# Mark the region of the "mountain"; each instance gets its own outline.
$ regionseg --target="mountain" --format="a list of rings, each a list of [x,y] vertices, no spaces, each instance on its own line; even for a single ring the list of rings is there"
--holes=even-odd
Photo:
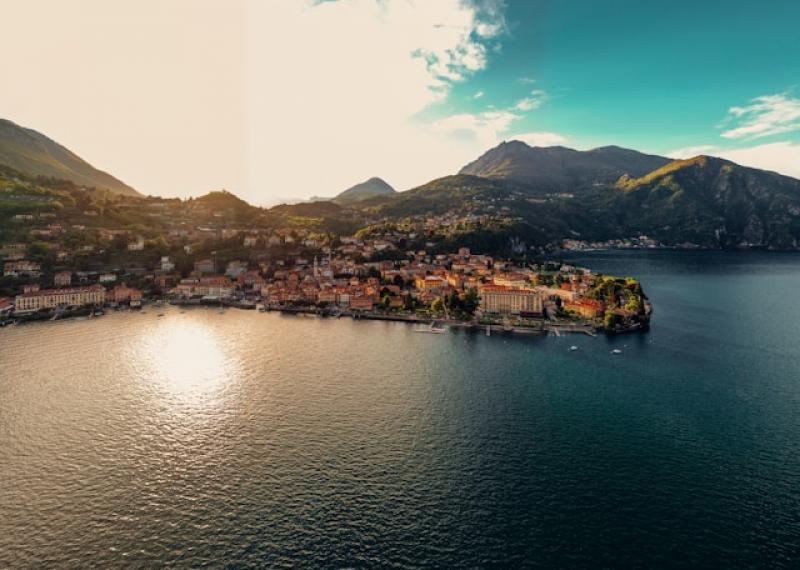
[[[616,181],[585,187],[578,196],[572,191],[543,194],[531,185],[512,180],[462,174],[440,178],[376,205],[371,211],[391,221],[411,216],[441,217],[447,214],[485,219],[507,237],[518,237],[530,245],[554,244],[564,239],[602,241],[646,235],[668,245],[690,245],[708,248],[746,248],[795,249],[800,247],[800,181],[776,173],[741,166],[726,160],[707,156],[701,156],[688,160],[670,161],[640,176],[621,175]],[[590,152],[592,157],[601,156],[606,166],[618,160],[630,165],[640,161],[637,173],[650,158],[635,151],[607,147]],[[556,156],[575,156],[567,149],[555,149]]]
[[[22,172],[36,176],[45,176],[68,180],[82,186],[104,188],[116,193],[131,196],[140,196],[137,191],[109,174],[95,168],[64,147],[35,130],[25,128],[5,119],[0,119],[0,164],[4,164]]]
[[[602,147],[587,151],[579,151],[561,146],[549,147],[532,147],[519,140],[501,143],[461,169],[459,173],[512,181],[529,186],[537,191],[544,193],[577,191],[601,184],[613,184],[622,174],[638,177],[663,166],[670,162],[668,158],[644,154],[636,151],[613,146]]]
[[[374,176],[368,180],[352,187],[338,194],[332,201],[341,205],[352,204],[373,198],[389,196],[396,194],[396,192],[390,185],[380,178]]]
[[[215,211],[223,212],[231,210],[236,211],[246,211],[255,208],[247,202],[232,193],[224,190],[212,191],[199,197],[192,199],[195,204],[203,206]]]
[[[674,161],[641,177],[622,176],[597,207],[616,220],[624,231],[645,233],[668,243],[689,242],[709,247],[764,247],[776,249],[794,249],[800,244],[800,181],[777,173],[741,166],[729,161],[709,156],[699,156],[691,159]]]

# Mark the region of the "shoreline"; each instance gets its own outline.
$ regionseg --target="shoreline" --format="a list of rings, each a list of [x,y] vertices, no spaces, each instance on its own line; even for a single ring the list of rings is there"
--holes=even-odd
[[[319,318],[332,319],[348,318],[352,320],[366,320],[392,322],[432,326],[436,324],[452,328],[479,333],[500,334],[513,334],[543,336],[553,334],[559,337],[565,334],[585,334],[592,337],[596,337],[602,334],[612,336],[634,332],[646,332],[650,324],[633,326],[623,330],[609,331],[594,323],[588,322],[569,322],[547,321],[543,319],[534,326],[527,326],[469,321],[416,315],[382,314],[360,311],[344,310],[333,313],[317,307],[265,307],[257,311],[294,315],[307,315]],[[76,309],[59,315],[55,311],[18,316],[0,322],[0,329],[34,322],[57,321],[79,318],[91,318],[103,316],[107,312],[134,312],[166,306],[228,309],[232,308],[247,311],[256,310],[257,305],[253,303],[240,303],[229,301],[211,303],[200,300],[156,300],[138,307],[128,308],[107,306]]]

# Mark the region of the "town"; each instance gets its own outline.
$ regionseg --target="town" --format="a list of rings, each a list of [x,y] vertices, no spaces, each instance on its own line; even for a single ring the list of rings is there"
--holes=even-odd
[[[226,191],[217,191],[189,200],[123,196],[61,180],[28,176],[8,168],[0,170],[0,258],[3,272],[0,281],[0,325],[99,313],[104,309],[137,309],[149,303],[232,306],[240,308],[481,327],[530,332],[560,330],[623,332],[647,328],[652,307],[637,280],[599,275],[588,269],[553,260],[552,251],[527,242],[517,232],[515,218],[497,214],[497,199],[468,200],[464,208],[420,213],[399,211],[392,213],[366,206],[356,208],[323,201],[266,209],[253,206]],[[560,247],[565,250],[593,247],[599,244],[565,240]],[[645,236],[618,245],[650,246],[655,243]]]
[[[618,332],[647,328],[651,307],[638,281],[594,274],[591,270],[560,262],[499,259],[462,247],[453,252],[442,252],[439,244],[429,241],[421,244],[427,249],[403,249],[417,235],[393,231],[346,236],[324,235],[299,228],[289,230],[223,229],[203,243],[205,230],[188,227],[169,233],[173,251],[182,243],[178,257],[151,254],[165,243],[146,241],[126,230],[99,230],[100,250],[82,252],[90,256],[106,247],[136,256],[150,250],[151,264],[145,258],[119,266],[96,266],[84,269],[68,268],[69,258],[58,240],[49,241],[49,249],[55,251],[52,265],[29,258],[32,246],[21,243],[2,243],[4,290],[15,290],[15,295],[0,297],[0,323],[7,324],[39,319],[56,319],[71,315],[95,315],[104,309],[135,309],[150,301],[187,305],[216,305],[252,309],[310,313],[326,316],[344,316],[475,326],[520,332],[569,331],[592,332],[599,330]],[[47,230],[60,236],[60,229],[51,224]]]

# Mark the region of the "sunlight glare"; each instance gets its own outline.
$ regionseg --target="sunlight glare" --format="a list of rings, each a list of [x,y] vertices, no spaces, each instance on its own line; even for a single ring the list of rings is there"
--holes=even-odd
[[[168,321],[161,323],[150,339],[148,354],[152,377],[159,379],[161,384],[171,392],[179,395],[196,397],[210,394],[223,388],[238,375],[238,369],[235,362],[228,358],[220,344],[218,337],[210,327],[197,321]]]

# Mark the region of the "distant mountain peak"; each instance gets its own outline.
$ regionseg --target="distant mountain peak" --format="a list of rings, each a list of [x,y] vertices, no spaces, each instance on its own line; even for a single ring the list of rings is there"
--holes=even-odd
[[[111,175],[92,166],[68,149],[44,135],[32,129],[23,127],[7,119],[0,118],[0,164],[4,164],[24,173],[35,176],[46,176],[68,180],[82,186],[104,188],[116,193],[132,196],[141,196],[136,190]]]
[[[389,196],[396,193],[393,187],[379,177],[372,177],[367,180],[351,187],[337,195],[333,200],[338,204],[350,204],[359,202],[373,198],[383,196]]]
[[[641,176],[670,162],[668,158],[649,155],[615,146],[602,147],[588,151],[580,151],[562,146],[532,147],[521,141],[513,140],[504,142],[488,151],[476,160],[462,168],[459,173],[518,183],[540,191],[551,192],[574,191],[600,184],[612,184],[625,174],[635,177]]]

